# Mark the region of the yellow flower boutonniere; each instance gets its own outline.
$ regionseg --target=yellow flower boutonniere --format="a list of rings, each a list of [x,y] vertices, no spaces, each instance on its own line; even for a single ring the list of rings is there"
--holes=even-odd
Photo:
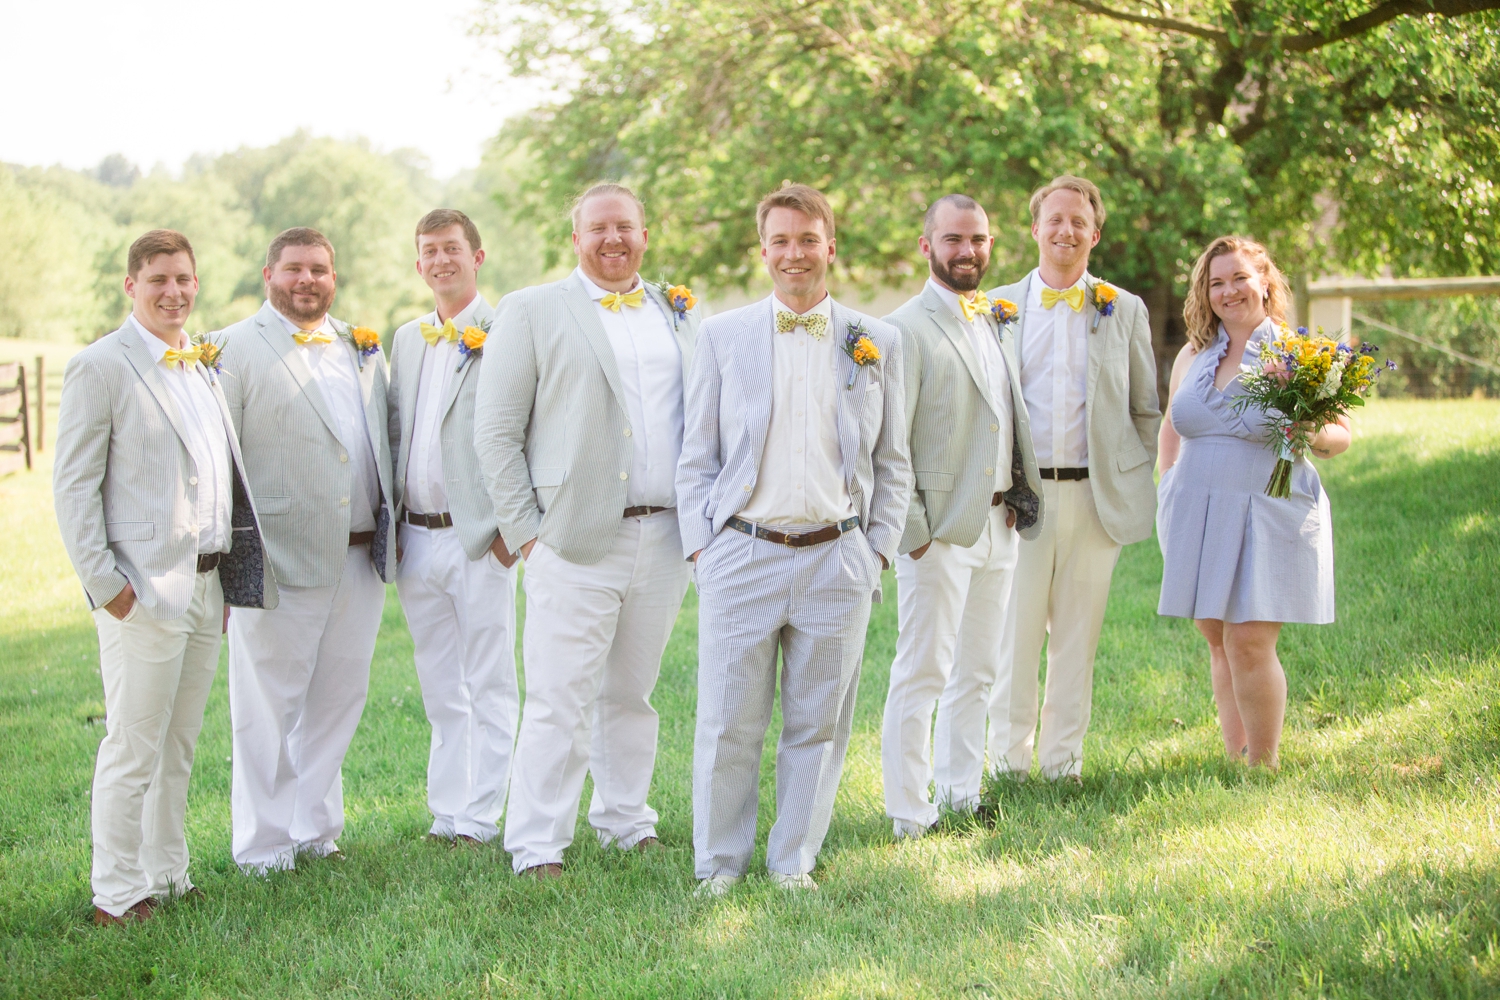
[[[1090,332],[1096,330],[1101,319],[1112,315],[1115,308],[1115,302],[1119,293],[1115,287],[1103,281],[1096,281],[1090,287],[1091,300],[1096,309],[1096,313]]]
[[[371,328],[360,326],[356,326],[339,332],[346,337],[356,349],[358,363],[361,370],[364,366],[365,360],[381,351],[381,337],[378,331]]]
[[[688,286],[680,284],[672,284],[665,280],[657,281],[657,287],[666,300],[673,314],[674,329],[686,316],[687,312],[695,307],[698,301]]]
[[[998,325],[1000,337],[1003,341],[1004,332],[1006,327],[1017,320],[1019,316],[1019,308],[1015,302],[1001,298],[991,301],[991,312]]]
[[[222,343],[212,340],[205,333],[190,335],[190,344],[199,349],[199,360],[210,372],[211,380],[217,376],[222,370],[221,360],[222,350]]]
[[[851,370],[849,378],[846,383],[846,389],[852,388],[858,368],[872,366],[879,362],[881,355],[879,350],[859,320],[848,326],[842,347],[844,351],[854,363],[855,367]]]
[[[472,359],[481,355],[488,335],[488,326],[469,326],[465,327],[458,341],[458,349],[461,359],[455,371],[462,371],[463,367]]]

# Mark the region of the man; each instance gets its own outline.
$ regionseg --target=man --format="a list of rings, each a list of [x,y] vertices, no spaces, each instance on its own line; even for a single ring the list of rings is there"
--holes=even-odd
[[[425,215],[416,226],[417,272],[433,291],[436,310],[397,329],[393,342],[389,395],[390,433],[400,542],[397,587],[413,641],[415,663],[432,732],[428,768],[428,805],[434,819],[428,836],[456,843],[486,843],[495,837],[508,783],[519,700],[514,663],[515,559],[499,537],[494,510],[481,478],[474,443],[474,409],[485,336],[494,312],[477,290],[477,273],[486,258],[476,226],[463,212],[440,208]]]
[[[986,708],[1008,637],[1003,628],[1017,554],[1017,533],[1032,539],[1041,531],[1039,481],[1013,340],[992,313],[990,301],[977,290],[988,265],[993,241],[984,209],[970,197],[953,193],[935,201],[928,209],[918,247],[929,264],[930,276],[923,291],[886,319],[902,331],[908,432],[915,480],[896,567],[899,602],[899,630],[884,716],[882,759],[886,808],[897,838],[920,836],[937,822],[941,808],[967,812],[977,806],[984,767]],[[928,784],[935,781],[935,798],[928,799]],[[937,707],[935,748],[932,722]]]
[[[233,748],[232,787],[233,857],[242,869],[253,874],[294,867],[297,854],[342,859],[336,841],[344,825],[341,766],[365,703],[376,633],[384,605],[384,581],[393,577],[395,549],[385,360],[373,331],[353,328],[327,315],[337,290],[333,246],[316,230],[293,227],[272,239],[262,273],[268,300],[257,314],[225,330],[224,389],[265,525],[266,549],[283,596],[276,610],[236,612],[229,625],[229,682]]]
[[[1019,305],[1014,341],[1047,515],[1039,536],[1021,543],[1010,611],[1013,664],[1003,668],[992,690],[990,750],[991,767],[1025,777],[1032,767],[1034,740],[1042,776],[1080,781],[1083,742],[1090,715],[1094,662],[1113,569],[1122,545],[1150,537],[1155,515],[1154,460],[1160,414],[1147,309],[1139,298],[1090,276],[1087,266],[1106,216],[1099,189],[1087,179],[1060,175],[1031,196],[1032,234],[1039,248],[1039,267],[1019,282],[990,292]],[[1037,687],[1043,641],[1047,643],[1047,679],[1037,739]]]
[[[700,893],[721,895],[744,875],[754,850],[759,768],[777,684],[777,654],[780,649],[783,728],[777,753],[777,817],[769,835],[766,862],[772,882],[788,889],[815,889],[811,873],[828,827],[849,737],[871,601],[881,597],[880,573],[898,551],[911,483],[903,405],[902,356],[898,330],[832,301],[825,280],[835,253],[833,213],[822,193],[803,185],[790,185],[764,197],[756,210],[761,256],[776,290],[765,300],[714,317],[705,323],[688,391],[687,433],[678,472],[684,551],[695,563],[699,596],[699,695],[694,761],[694,844]]]
[[[130,246],[124,288],[134,305],[125,325],[76,354],[65,370],[54,472],[54,502],[63,540],[89,600],[99,637],[108,733],[100,745],[92,794],[94,920],[102,926],[149,918],[160,900],[193,892],[184,827],[188,782],[203,713],[218,660],[226,603],[275,607],[277,585],[267,569],[245,470],[212,364],[182,331],[198,292],[194,253],[186,236],[171,230],[152,230]]]
[[[646,802],[656,754],[658,719],[650,698],[690,575],[681,555],[674,473],[682,443],[684,374],[691,362],[697,322],[686,297],[669,300],[657,287],[643,284],[638,271],[649,241],[642,204],[628,188],[601,183],[584,192],[573,208],[573,247],[579,267],[565,280],[516,292],[504,299],[490,336],[503,363],[487,364],[481,373],[475,421],[477,453],[505,544],[526,559],[527,610],[523,641],[526,694],[506,811],[505,844],[515,871],[543,879],[561,875],[564,850],[572,843],[585,773],[594,779],[589,821],[603,846],[645,850],[657,846],[656,813]]]

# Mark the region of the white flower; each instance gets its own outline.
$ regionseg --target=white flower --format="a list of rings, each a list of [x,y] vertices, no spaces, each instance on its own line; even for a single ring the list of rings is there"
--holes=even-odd
[[[1341,385],[1342,375],[1346,366],[1343,361],[1334,361],[1318,390],[1317,399],[1325,399],[1334,396],[1338,391]]]

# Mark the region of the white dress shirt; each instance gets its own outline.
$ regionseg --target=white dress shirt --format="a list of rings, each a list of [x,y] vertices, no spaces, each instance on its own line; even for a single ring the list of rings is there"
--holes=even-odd
[[[956,293],[929,278],[928,284],[948,305],[960,326],[967,334],[970,346],[979,360],[992,399],[997,410],[997,422],[1002,431],[996,435],[996,453],[994,465],[995,492],[1003,492],[1012,488],[1013,411],[1008,370],[991,320],[982,314],[976,314],[973,320],[965,319]]]
[[[1033,271],[1025,306],[1025,330],[1020,361],[1022,392],[1027,407],[1037,463],[1042,468],[1082,468],[1088,465],[1087,425],[1088,303],[1076,313],[1061,299],[1050,309],[1044,310],[1040,302],[1044,284],[1038,271]],[[1090,278],[1086,273],[1074,287],[1086,288]]]
[[[632,466],[627,483],[626,506],[675,507],[675,478],[684,430],[684,390],[681,354],[670,321],[650,294],[645,295],[640,307],[622,306],[617,313],[598,304],[609,291],[594,284],[579,268],[575,270],[591,299],[614,352],[629,420],[625,433],[631,437],[633,448]],[[639,275],[632,290],[643,287]]]
[[[352,462],[351,494],[349,498],[351,533],[375,529],[375,513],[380,502],[378,470],[363,403],[357,364],[351,348],[341,343],[336,331],[325,316],[315,331],[330,334],[335,339],[327,344],[312,343],[298,345],[296,349],[304,352],[309,369],[337,426],[336,435]],[[294,334],[303,328],[277,312],[289,331]]]
[[[411,441],[405,461],[405,508],[415,513],[440,514],[449,511],[441,442],[441,429],[452,384],[457,377],[456,369],[463,359],[458,349],[458,342],[440,338],[435,344],[425,346],[416,399]],[[475,297],[451,319],[461,336],[466,325],[473,325],[473,312],[484,299],[476,293]],[[421,318],[420,322],[441,326],[436,311]]]
[[[164,365],[162,361],[169,345],[145,329],[132,314],[129,321],[161,370],[187,438],[185,444],[196,469],[188,484],[197,488],[198,554],[226,552],[230,550],[232,497],[231,474],[231,457],[228,434],[219,405],[202,372],[195,366],[190,368],[182,364]],[[189,339],[184,333],[179,349],[188,347]]]
[[[834,329],[831,297],[827,296],[803,315],[821,314],[829,321],[823,338],[814,340],[800,324],[789,333],[774,333],[772,337],[772,405],[766,441],[753,493],[740,516],[749,521],[771,525],[827,525],[853,516],[855,512],[847,487],[837,426],[838,391],[837,357],[843,332]],[[773,312],[792,311],[772,294]]]

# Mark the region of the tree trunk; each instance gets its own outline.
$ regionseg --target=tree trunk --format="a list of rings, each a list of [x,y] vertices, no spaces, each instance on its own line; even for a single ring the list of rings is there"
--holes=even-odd
[[[1182,315],[1182,300],[1174,294],[1171,276],[1159,276],[1157,282],[1151,287],[1143,291],[1142,296],[1147,306],[1157,369],[1157,378],[1159,397],[1164,412],[1167,404],[1171,370],[1174,359],[1186,340],[1185,327]]]

